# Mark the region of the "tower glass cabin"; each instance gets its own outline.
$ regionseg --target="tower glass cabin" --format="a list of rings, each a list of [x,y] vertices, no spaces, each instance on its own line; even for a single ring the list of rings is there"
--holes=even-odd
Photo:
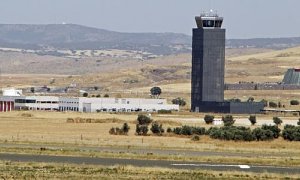
[[[197,28],[193,28],[192,59],[192,90],[191,94],[192,110],[197,112],[204,108],[208,104],[216,102],[224,102],[224,80],[225,58],[225,29],[222,29],[223,18],[218,16],[217,14],[212,11],[208,13],[204,13],[196,17]]]

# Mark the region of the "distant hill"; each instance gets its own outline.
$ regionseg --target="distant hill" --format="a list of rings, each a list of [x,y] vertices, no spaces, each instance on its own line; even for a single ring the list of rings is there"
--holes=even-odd
[[[11,24],[2,24],[0,27],[0,47],[37,50],[53,50],[57,49],[78,50],[94,50],[113,49],[130,50],[146,52],[156,55],[166,55],[184,53],[191,51],[191,36],[175,33],[124,33],[105,30],[72,24],[61,24],[39,25]],[[262,38],[258,39],[231,39],[227,40],[227,47],[232,48],[243,48],[247,47],[262,48],[281,49],[300,45],[300,37],[298,38],[273,38],[266,39]]]
[[[298,46],[300,45],[300,37],[293,37],[289,38],[264,38],[244,39],[231,39],[227,40],[227,47],[238,48],[245,48],[249,47],[260,48],[282,49],[291,47]]]
[[[183,34],[169,33],[125,33],[117,32],[71,24],[61,24],[39,25],[16,25],[2,24],[0,27],[0,46],[3,47],[38,50],[47,48],[64,49],[88,50],[111,49],[136,50],[149,52],[155,54],[160,54],[164,55],[176,53],[187,52],[191,44],[191,37]]]

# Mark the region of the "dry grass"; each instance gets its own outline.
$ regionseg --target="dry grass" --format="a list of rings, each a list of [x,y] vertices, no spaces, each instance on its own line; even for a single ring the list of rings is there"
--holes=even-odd
[[[107,167],[87,165],[68,165],[49,163],[29,163],[5,162],[1,161],[0,164],[1,177],[4,179],[74,179],[138,179],[136,180],[145,179],[214,179],[275,179],[296,179],[299,177],[296,175],[280,174],[260,173],[236,172],[235,171],[229,172],[223,172],[221,171],[217,172],[206,170],[196,170],[192,171],[188,170],[177,170],[173,169],[159,168],[155,167],[147,168],[128,166],[117,166]]]
[[[4,142],[28,142],[51,143],[65,144],[84,145],[109,146],[126,146],[152,148],[175,149],[184,149],[204,151],[223,151],[246,152],[254,152],[258,153],[262,152],[269,153],[292,153],[290,154],[300,153],[300,144],[298,143],[285,141],[281,139],[268,142],[238,142],[213,140],[203,135],[198,142],[194,142],[188,137],[183,137],[165,136],[161,137],[155,136],[147,136],[145,137],[135,136],[135,126],[136,114],[114,114],[94,113],[90,114],[78,113],[39,112],[31,112],[34,117],[22,117],[20,112],[13,112],[9,113],[0,113],[0,141]],[[163,123],[164,128],[177,126],[187,124],[185,125],[209,127],[199,118],[205,116],[191,113],[187,115],[174,114],[172,115],[153,115],[152,119]],[[85,119],[117,119],[121,121],[115,123],[111,122],[101,123],[67,123],[66,119],[72,117],[74,118],[79,117]],[[110,128],[122,126],[122,122],[128,122],[131,129],[128,136],[113,136],[108,133]],[[257,116],[258,121],[265,116]],[[242,116],[238,118],[246,118]],[[272,121],[272,117],[268,118]]]

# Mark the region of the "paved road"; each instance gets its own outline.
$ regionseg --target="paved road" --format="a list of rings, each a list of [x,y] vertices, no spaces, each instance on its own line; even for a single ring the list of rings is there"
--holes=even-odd
[[[254,153],[250,153],[228,152],[222,152],[204,151],[182,150],[174,150],[158,149],[154,149],[139,147],[140,148],[128,147],[108,147],[84,146],[66,145],[62,146],[56,145],[34,144],[16,144],[4,143],[0,143],[0,148],[26,148],[35,149],[39,150],[42,147],[52,150],[69,150],[88,151],[99,152],[120,153],[143,154],[166,155],[187,156],[192,157],[207,156],[211,156],[234,157],[250,157],[254,158],[265,157],[279,157],[292,158],[296,155],[292,153],[266,153],[262,152],[258,154]]]
[[[185,162],[158,160],[142,160],[124,159],[102,158],[80,157],[61,156],[39,155],[32,155],[10,154],[0,154],[0,160],[8,161],[23,162],[34,162],[57,163],[79,164],[96,165],[110,166],[119,165],[130,165],[138,167],[157,167],[181,169],[196,170],[196,169],[201,170],[206,169],[204,170],[225,171],[237,171],[250,172],[263,173],[267,172],[271,173],[290,174],[300,174],[300,167],[286,167],[264,166],[238,165],[230,164],[219,164],[207,163],[203,164],[198,162]]]

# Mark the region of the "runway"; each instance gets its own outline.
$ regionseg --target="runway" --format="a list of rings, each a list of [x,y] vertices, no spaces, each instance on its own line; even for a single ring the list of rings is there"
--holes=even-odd
[[[4,153],[0,155],[0,160],[4,161],[23,162],[33,162],[56,163],[70,164],[87,165],[100,165],[104,166],[125,165],[123,166],[129,165],[139,167],[156,167],[176,169],[199,170],[229,171],[251,172],[260,173],[269,173],[292,174],[300,174],[300,167],[286,167],[268,166],[233,164],[204,163],[194,162],[171,161],[161,160],[146,160],[126,159],[104,158],[81,157],[65,156],[38,155],[13,154]]]

